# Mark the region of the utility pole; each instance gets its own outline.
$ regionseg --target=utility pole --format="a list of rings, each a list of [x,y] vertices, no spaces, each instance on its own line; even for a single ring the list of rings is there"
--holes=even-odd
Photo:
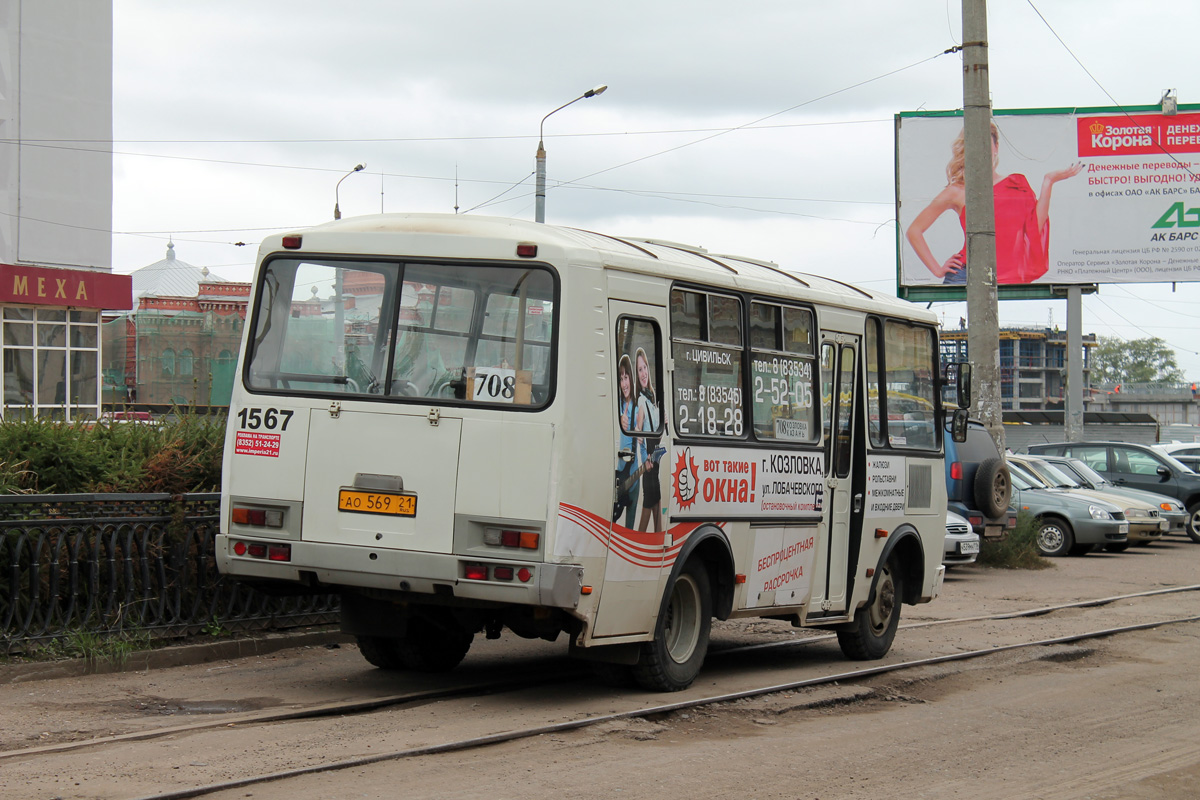
[[[967,274],[968,350],[972,364],[972,394],[976,401],[976,415],[989,430],[1001,453],[1006,449],[1002,412],[998,339],[999,335],[993,184],[994,169],[991,130],[991,111],[988,66],[986,0],[962,0],[963,34],[965,182]]]

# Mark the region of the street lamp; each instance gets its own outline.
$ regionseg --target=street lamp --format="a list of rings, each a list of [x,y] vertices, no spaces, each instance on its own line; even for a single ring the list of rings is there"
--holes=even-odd
[[[545,169],[546,155],[543,142],[544,123],[548,117],[579,100],[593,97],[603,93],[607,89],[607,85],[599,85],[567,103],[553,110],[543,117],[539,129],[539,142],[536,157],[536,193],[535,222],[545,223],[545,181],[546,173]]]
[[[335,190],[335,205],[333,213],[334,220],[341,220],[341,214],[339,204],[338,194],[341,182],[351,175],[364,169],[366,165],[361,163],[356,165],[353,169],[341,178],[337,183]]]

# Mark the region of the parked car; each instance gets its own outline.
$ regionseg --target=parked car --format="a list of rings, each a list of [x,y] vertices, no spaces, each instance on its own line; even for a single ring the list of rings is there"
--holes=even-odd
[[[967,519],[951,511],[947,511],[945,529],[944,552],[943,563],[947,568],[957,565],[970,564],[976,562],[980,549],[980,537],[972,529]]]
[[[1200,542],[1200,474],[1195,473],[1169,455],[1147,445],[1113,442],[1090,442],[1079,442],[1029,445],[1026,449],[1030,453],[1077,457],[1117,486],[1127,486],[1170,496],[1182,503],[1189,512],[1185,532],[1192,541]]]
[[[1129,526],[1127,543],[1114,543],[1105,545],[1105,549],[1114,552],[1124,551],[1132,543],[1143,543],[1160,540],[1166,531],[1168,523],[1162,517],[1157,505],[1143,500],[1115,495],[1108,495],[1103,492],[1085,487],[1078,479],[1040,457],[1027,455],[1009,455],[1010,464],[1018,464],[1034,474],[1051,487],[1071,490],[1098,500],[1111,502],[1121,507]]]
[[[1200,443],[1187,443],[1174,442],[1162,444],[1153,445],[1154,448],[1169,455],[1195,472],[1200,472]]]
[[[1068,490],[1052,488],[1017,464],[1009,464],[1016,507],[1030,513],[1036,520],[1037,529],[1035,539],[1039,551],[1044,555],[1052,556],[1085,554],[1097,546],[1128,543],[1128,524],[1121,509],[1114,504],[1074,493]]]
[[[1084,487],[1103,492],[1107,495],[1133,498],[1151,503],[1159,508],[1160,514],[1168,523],[1167,533],[1183,533],[1189,516],[1185,507],[1177,500],[1168,496],[1129,487],[1116,486],[1079,459],[1070,457],[1046,455],[1044,454],[1039,457],[1077,478]]]
[[[945,463],[949,510],[967,519],[975,533],[986,539],[1000,540],[1016,526],[1016,511],[1010,507],[1012,492],[1008,468],[987,429],[978,421],[968,421],[966,441],[959,443],[952,440],[948,423],[944,439],[946,451]]]

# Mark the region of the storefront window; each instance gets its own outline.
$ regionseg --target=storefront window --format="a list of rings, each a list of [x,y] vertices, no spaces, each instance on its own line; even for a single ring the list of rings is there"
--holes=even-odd
[[[3,307],[0,311],[1,341],[3,352],[3,406],[0,412],[6,416],[12,413],[41,417],[69,419],[98,417],[100,396],[97,375],[99,356],[99,313],[94,311],[16,307]]]

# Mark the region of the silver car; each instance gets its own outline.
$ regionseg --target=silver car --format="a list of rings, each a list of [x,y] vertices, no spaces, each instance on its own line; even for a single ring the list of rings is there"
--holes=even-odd
[[[1040,458],[1077,477],[1083,486],[1106,494],[1137,499],[1156,505],[1160,510],[1160,516],[1167,521],[1169,533],[1184,533],[1189,516],[1185,507],[1177,500],[1168,496],[1126,486],[1118,486],[1110,482],[1080,459],[1063,456],[1042,455]]]
[[[1129,525],[1128,538],[1130,543],[1136,542],[1143,543],[1160,540],[1169,527],[1157,504],[1146,500],[1111,494],[1084,486],[1074,474],[1041,457],[1018,455],[1009,455],[1009,461],[1020,465],[1052,487],[1071,490],[1098,500],[1110,502],[1121,506]],[[1114,553],[1127,549],[1128,543],[1109,543],[1104,548]]]
[[[947,511],[946,517],[943,564],[947,567],[975,563],[980,549],[980,536],[973,532],[972,527],[967,519],[951,511]]]
[[[1015,463],[1009,464],[1014,490],[1014,506],[1034,516],[1037,524],[1036,545],[1043,555],[1084,555],[1096,546],[1119,545],[1128,542],[1129,523],[1125,520],[1123,511],[1115,504],[1073,493],[1069,490],[1053,488]]]

